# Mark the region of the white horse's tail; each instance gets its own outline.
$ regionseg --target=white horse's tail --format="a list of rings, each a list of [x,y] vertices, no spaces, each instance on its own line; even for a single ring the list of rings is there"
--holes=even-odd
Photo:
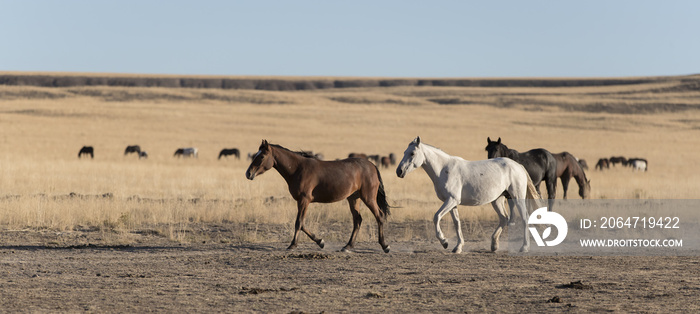
[[[529,204],[530,202],[531,211],[539,208],[538,200],[542,199],[541,195],[538,193],[528,173],[527,178],[527,188],[526,199],[527,197]]]

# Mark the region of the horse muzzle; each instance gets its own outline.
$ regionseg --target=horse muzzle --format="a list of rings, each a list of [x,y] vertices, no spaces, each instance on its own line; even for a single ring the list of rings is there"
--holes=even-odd
[[[250,180],[253,180],[256,175],[256,173],[255,172],[250,170],[249,168],[246,172],[246,178]]]
[[[397,167],[396,172],[397,176],[400,178],[404,178],[405,174],[405,172],[399,167]]]

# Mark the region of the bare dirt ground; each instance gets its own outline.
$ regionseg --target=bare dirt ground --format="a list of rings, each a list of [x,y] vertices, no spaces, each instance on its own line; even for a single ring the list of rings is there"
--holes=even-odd
[[[442,249],[435,238],[390,243],[393,251],[386,255],[374,241],[359,242],[354,253],[337,252],[345,241],[328,241],[324,250],[305,238],[295,251],[286,251],[288,234],[279,226],[257,226],[262,230],[280,234],[278,242],[231,242],[216,240],[242,225],[199,225],[201,242],[176,243],[161,235],[147,232],[131,232],[128,244],[115,244],[101,231],[0,231],[3,244],[0,248],[0,309],[9,312],[191,312],[266,312],[289,313],[352,312],[508,312],[580,311],[667,312],[700,310],[700,257],[552,257],[511,255],[503,250],[496,253],[487,252],[488,241],[467,241],[464,254],[456,255]]]

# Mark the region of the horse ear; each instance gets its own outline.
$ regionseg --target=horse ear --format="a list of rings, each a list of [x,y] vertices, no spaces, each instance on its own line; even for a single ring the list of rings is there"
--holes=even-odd
[[[487,137],[487,142],[489,145],[492,141],[491,142],[490,137]]]
[[[420,143],[420,136],[417,136],[415,140],[414,141],[416,144],[417,145],[421,144]]]
[[[499,137],[497,141],[498,144],[501,144],[501,138]]]
[[[263,139],[261,145],[262,146],[268,146],[269,144],[267,140]]]

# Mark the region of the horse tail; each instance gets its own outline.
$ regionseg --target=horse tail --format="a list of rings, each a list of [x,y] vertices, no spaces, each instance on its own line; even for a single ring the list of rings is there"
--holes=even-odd
[[[383,213],[384,217],[386,217],[391,214],[390,213],[390,207],[386,199],[386,194],[381,176],[379,169],[375,166],[374,166],[377,173],[378,178],[379,182],[379,186],[376,200],[378,205]]]
[[[532,181],[532,180],[527,172],[524,173],[526,173],[527,181],[527,186],[526,199],[528,199],[532,210],[536,210],[539,206],[538,201],[542,199],[541,195],[538,193]]]

